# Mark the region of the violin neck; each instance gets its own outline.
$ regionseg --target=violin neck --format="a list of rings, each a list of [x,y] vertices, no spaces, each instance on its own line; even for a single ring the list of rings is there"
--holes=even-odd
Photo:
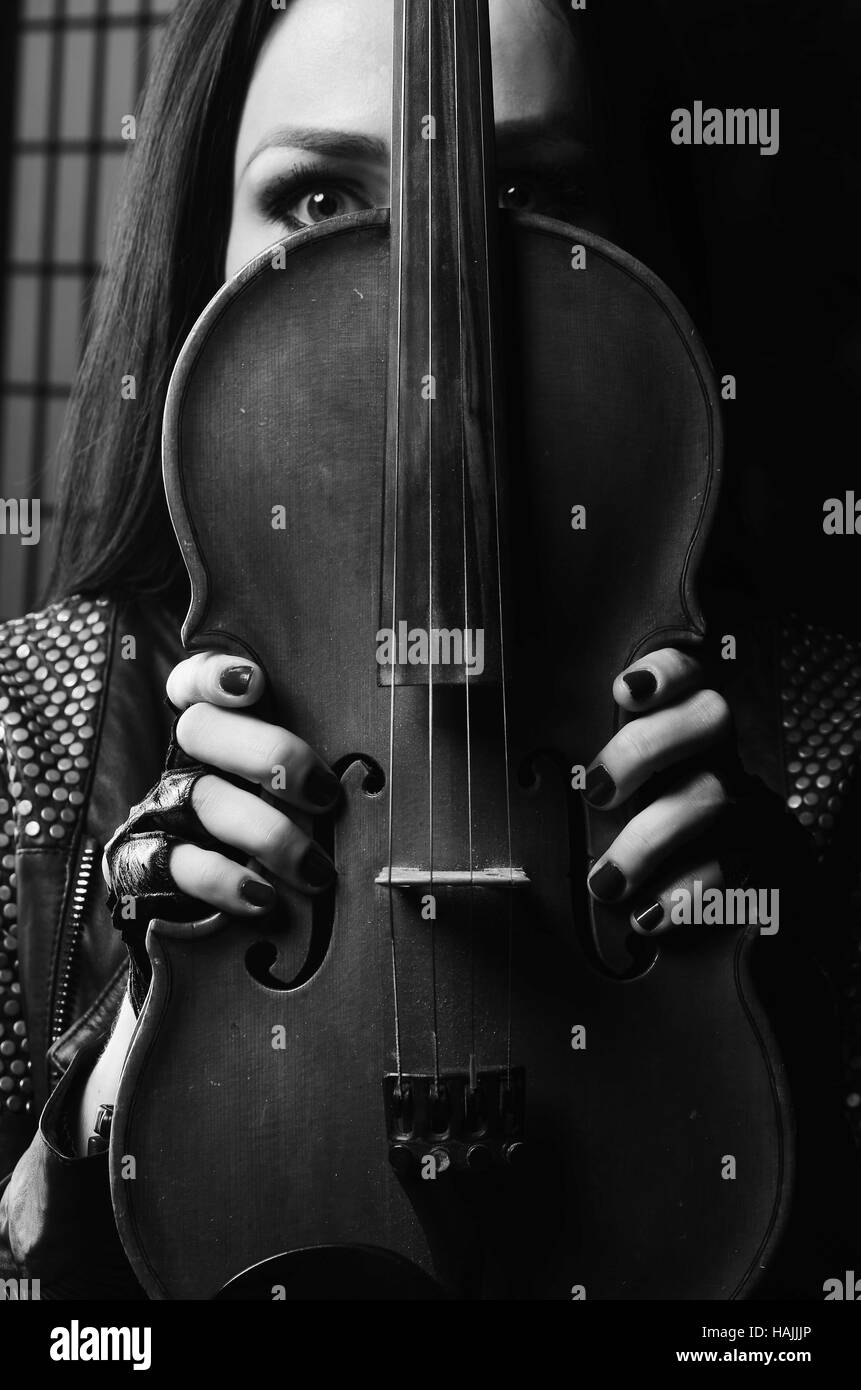
[[[471,679],[497,681],[499,598],[497,531],[500,514],[500,428],[496,314],[498,217],[488,0],[398,0],[395,18],[391,241],[391,315],[382,626],[484,630],[489,661]],[[393,671],[396,683],[427,683],[429,669],[420,661]],[[454,665],[433,670],[434,683],[463,683],[465,670]],[[382,670],[383,681],[392,679],[392,670]]]

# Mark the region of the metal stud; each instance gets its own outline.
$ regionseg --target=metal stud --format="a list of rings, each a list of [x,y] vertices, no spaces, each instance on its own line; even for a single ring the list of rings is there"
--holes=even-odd
[[[0,626],[0,664],[5,676],[5,691],[0,698],[0,708],[9,764],[9,795],[0,798],[0,915],[4,926],[0,954],[0,1099],[8,1112],[27,1115],[33,1103],[26,1021],[21,1013],[15,893],[15,855],[11,851],[16,838],[21,836],[29,849],[52,845],[67,839],[85,798],[79,789],[90,768],[94,732],[93,717],[98,708],[105,660],[106,602],[83,599]]]
[[[784,739],[792,754],[786,768],[788,786],[787,807],[811,833],[817,851],[821,856],[826,850],[845,803],[861,739],[861,643],[845,641],[806,624],[803,636],[790,629],[784,629],[781,660]],[[861,1097],[856,1081],[845,1088],[844,1103],[857,1143],[861,1148]],[[850,1013],[850,1039],[856,1052],[861,1029],[861,1013],[852,1005],[859,993],[852,984],[845,991]],[[861,958],[861,928],[855,925],[857,957]],[[849,1076],[860,1064],[857,1055],[849,1062]],[[807,735],[807,743],[799,747],[803,734]]]

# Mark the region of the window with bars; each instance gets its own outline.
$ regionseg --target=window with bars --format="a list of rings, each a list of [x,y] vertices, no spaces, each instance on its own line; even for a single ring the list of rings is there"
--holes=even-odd
[[[129,144],[123,137],[123,118],[133,113],[160,28],[177,0],[4,0],[0,26],[6,97],[0,97],[0,196],[3,213],[0,231],[2,332],[0,369],[0,620],[22,613],[37,603],[53,559],[51,521],[56,491],[56,451],[67,400],[78,361],[89,298],[102,259],[109,211]],[[34,545],[32,502],[39,500],[40,540]]]

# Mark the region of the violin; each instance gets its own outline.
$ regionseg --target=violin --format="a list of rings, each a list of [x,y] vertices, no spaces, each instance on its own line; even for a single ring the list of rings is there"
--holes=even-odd
[[[184,347],[171,382],[164,425],[164,483],[193,593],[182,636],[189,652],[215,648],[249,656],[266,670],[272,714],[308,741],[337,772],[343,792],[334,813],[304,823],[337,865],[336,885],[311,902],[282,886],[273,916],[253,925],[218,912],[194,923],[153,921],[146,939],[154,973],[119,1089],[111,1142],[111,1185],[118,1230],[138,1278],[151,1298],[736,1299],[752,1290],[785,1218],[791,1153],[784,1078],[749,972],[751,932],[698,934],[694,945],[633,935],[625,909],[590,900],[585,873],[633,813],[585,807],[576,774],[618,727],[611,682],[632,661],[666,645],[698,646],[705,634],[694,581],[717,501],[722,456],[719,399],[708,357],[681,303],[643,264],[597,235],[542,215],[497,207],[488,0],[395,0],[392,209],[348,213],[289,236],[245,267],[209,304]],[[745,1180],[722,1180],[728,1153]]]

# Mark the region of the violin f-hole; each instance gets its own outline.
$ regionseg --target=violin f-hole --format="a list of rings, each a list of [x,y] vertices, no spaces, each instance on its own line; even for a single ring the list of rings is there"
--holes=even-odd
[[[300,969],[291,979],[284,980],[272,971],[278,957],[278,946],[270,939],[257,940],[246,950],[245,965],[250,976],[266,988],[279,991],[294,991],[311,980],[322,964],[331,945],[337,887],[336,883],[313,899],[311,907],[311,927],[308,948]],[[370,796],[380,796],[386,785],[386,776],[380,764],[369,755],[351,754],[337,760],[333,769],[341,781],[349,769],[358,762],[365,768],[365,775],[361,785],[363,794]],[[335,828],[342,807],[339,802],[332,811],[315,819],[311,832],[315,841],[335,860]]]
[[[567,760],[553,749],[540,748],[522,758],[517,768],[516,784],[526,797],[540,795],[545,784],[557,783],[564,797],[565,824],[563,833],[567,835],[571,922],[581,949],[594,968],[609,978],[620,981],[631,980],[644,974],[654,962],[656,951],[654,943],[636,935],[627,924],[628,909],[624,906],[615,908],[596,903],[591,897],[586,886],[588,863],[587,808],[580,793],[571,788]]]

